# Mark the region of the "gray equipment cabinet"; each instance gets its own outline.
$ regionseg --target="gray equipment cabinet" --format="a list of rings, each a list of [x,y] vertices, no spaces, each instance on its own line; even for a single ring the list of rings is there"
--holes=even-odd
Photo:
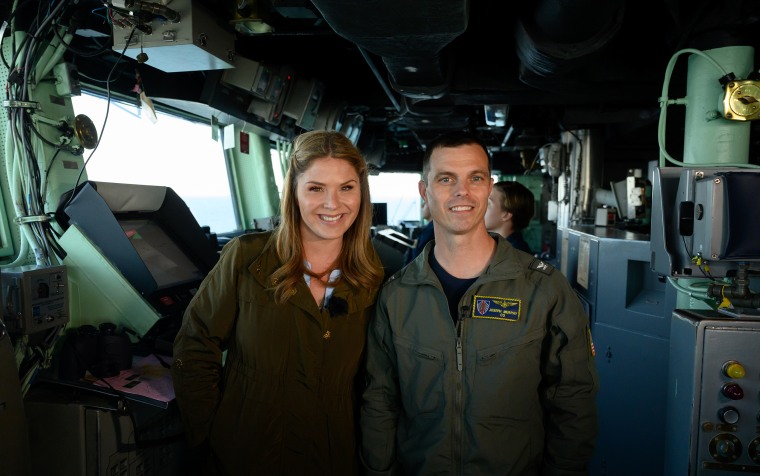
[[[587,308],[595,349],[600,388],[597,400],[600,430],[589,476],[662,476],[664,462],[666,393],[669,345],[670,317],[676,305],[676,290],[650,269],[650,243],[647,235],[605,227],[580,226],[558,229],[558,246],[561,256],[561,269]]]

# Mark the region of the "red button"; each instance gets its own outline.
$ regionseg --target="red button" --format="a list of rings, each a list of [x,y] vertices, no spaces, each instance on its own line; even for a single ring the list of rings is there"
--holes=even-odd
[[[744,393],[742,388],[738,384],[734,383],[725,383],[721,389],[723,394],[730,399],[735,400],[739,400],[744,397]]]

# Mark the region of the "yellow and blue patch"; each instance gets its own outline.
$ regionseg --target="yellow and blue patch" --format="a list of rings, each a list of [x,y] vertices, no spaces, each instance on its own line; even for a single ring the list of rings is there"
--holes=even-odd
[[[521,299],[511,298],[475,295],[473,299],[472,318],[482,318],[512,321],[516,321],[520,319],[521,303]]]

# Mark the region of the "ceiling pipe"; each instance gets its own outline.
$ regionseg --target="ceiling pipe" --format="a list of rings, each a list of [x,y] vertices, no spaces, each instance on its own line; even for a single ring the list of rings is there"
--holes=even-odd
[[[364,48],[358,47],[359,50],[363,58],[364,58],[381,87],[389,99],[395,110],[400,113],[402,112],[402,107],[396,98],[387,82],[386,82],[372,59]]]

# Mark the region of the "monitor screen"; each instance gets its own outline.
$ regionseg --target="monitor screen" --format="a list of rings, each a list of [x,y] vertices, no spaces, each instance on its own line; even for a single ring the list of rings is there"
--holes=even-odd
[[[130,242],[133,246],[156,282],[157,289],[162,289],[195,281],[201,281],[205,275],[188,257],[160,225],[149,219],[119,219],[119,223]]]
[[[372,215],[372,226],[387,226],[388,222],[387,217],[387,203],[381,202],[372,203],[373,214]]]

